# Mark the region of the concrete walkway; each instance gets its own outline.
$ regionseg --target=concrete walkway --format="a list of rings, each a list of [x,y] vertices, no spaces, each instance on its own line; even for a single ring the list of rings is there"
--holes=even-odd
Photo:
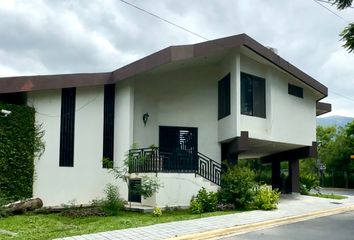
[[[337,209],[353,206],[354,208],[354,197],[351,193],[346,194],[342,191],[341,193],[347,195],[347,199],[340,200],[326,199],[314,197],[297,195],[283,195],[277,209],[272,211],[259,211],[259,210],[205,218],[159,224],[143,227],[120,230],[62,238],[66,240],[91,240],[95,239],[100,240],[115,240],[122,239],[126,240],[137,239],[143,240],[144,239],[165,239],[191,235],[209,231],[237,227],[250,224],[258,224],[267,221],[290,217],[291,218],[302,215],[309,215],[314,214],[317,212],[333,211]],[[334,189],[333,193],[337,193]],[[194,237],[189,238],[193,239]]]

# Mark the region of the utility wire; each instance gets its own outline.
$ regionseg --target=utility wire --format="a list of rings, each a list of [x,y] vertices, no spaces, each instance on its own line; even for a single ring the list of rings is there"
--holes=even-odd
[[[177,24],[162,17],[158,16],[158,15],[148,11],[138,6],[124,0],[120,0],[121,2],[139,10],[156,18],[169,24],[179,28],[182,29],[182,30],[194,35],[205,40],[209,41],[211,40],[207,38],[182,26]]]
[[[330,12],[345,22],[349,24],[351,22],[349,21],[338,14],[327,7],[321,3],[320,2],[319,0],[313,0],[314,2],[324,8],[328,11]]]
[[[354,98],[349,97],[341,94],[332,90],[329,90],[329,92],[341,97],[354,102]]]

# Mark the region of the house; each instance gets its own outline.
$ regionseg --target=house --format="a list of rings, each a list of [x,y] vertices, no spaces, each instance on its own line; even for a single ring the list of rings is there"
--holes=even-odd
[[[0,79],[0,93],[14,98],[26,96],[27,104],[36,108],[36,121],[42,124],[46,149],[41,158],[35,162],[36,177],[34,183],[33,195],[42,198],[45,205],[58,205],[75,199],[78,203],[86,203],[102,195],[106,184],[110,182],[118,183],[122,196],[128,199],[128,189],[125,183],[115,179],[102,162],[103,158],[113,161],[114,166],[120,166],[134,142],[140,147],[129,152],[136,158],[143,155],[150,156],[147,164],[131,166],[131,171],[137,175],[134,184],[139,184],[140,172],[158,176],[163,185],[157,194],[147,200],[131,196],[133,202],[141,200],[144,205],[173,206],[188,205],[191,197],[202,187],[217,191],[221,172],[221,161],[226,159],[233,164],[239,159],[261,158],[263,162],[272,164],[272,177],[273,187],[280,188],[280,161],[288,161],[291,191],[299,192],[299,159],[316,155],[316,116],[331,111],[331,104],[318,102],[328,95],[326,87],[279,56],[273,50],[263,46],[245,34],[190,45],[168,47],[112,72],[102,73],[73,74],[38,76],[8,77]]]

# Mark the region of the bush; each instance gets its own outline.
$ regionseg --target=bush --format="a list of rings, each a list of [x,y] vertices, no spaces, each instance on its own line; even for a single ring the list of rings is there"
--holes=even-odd
[[[300,174],[300,193],[304,195],[308,195],[311,189],[317,188],[319,185],[319,181],[317,176],[313,174],[309,173],[304,173]]]
[[[270,210],[275,209],[277,208],[277,204],[279,200],[280,196],[280,192],[278,190],[274,190],[270,189],[267,185],[261,185],[256,188],[255,193],[253,204],[255,208],[263,210]]]
[[[204,188],[200,189],[196,197],[191,199],[191,211],[194,213],[213,212],[216,211],[218,203],[218,200],[217,193],[213,192],[209,192],[203,187]],[[193,204],[193,208],[192,207]]]
[[[161,208],[157,207],[155,207],[153,211],[153,216],[156,217],[161,217],[162,216],[162,212]]]
[[[0,218],[8,216],[9,214],[6,208],[5,206],[4,208],[5,205],[9,203],[3,195],[3,194],[0,193]]]
[[[92,203],[102,208],[106,215],[113,216],[118,215],[119,211],[123,210],[124,209],[125,201],[122,199],[120,197],[119,191],[117,187],[111,184],[107,184],[105,191],[105,198],[101,200],[97,200]]]
[[[253,200],[254,194],[253,190],[255,186],[255,173],[250,169],[246,167],[240,167],[236,165],[234,166],[229,166],[227,171],[222,175],[221,180],[221,188],[218,194],[220,202],[226,204],[233,204],[237,208],[245,208],[249,207]]]
[[[193,197],[190,203],[190,209],[193,214],[199,214],[203,213],[203,208],[201,202],[200,202],[196,199]]]

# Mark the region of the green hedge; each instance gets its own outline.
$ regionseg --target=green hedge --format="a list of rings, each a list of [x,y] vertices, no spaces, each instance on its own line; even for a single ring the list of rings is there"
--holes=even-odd
[[[30,197],[32,196],[32,192],[34,172],[34,159],[36,150],[38,150],[37,133],[35,122],[35,112],[33,108],[26,106],[9,104],[0,102],[0,109],[5,109],[13,112],[5,118],[3,114],[0,114],[0,194],[9,200],[17,200]]]

